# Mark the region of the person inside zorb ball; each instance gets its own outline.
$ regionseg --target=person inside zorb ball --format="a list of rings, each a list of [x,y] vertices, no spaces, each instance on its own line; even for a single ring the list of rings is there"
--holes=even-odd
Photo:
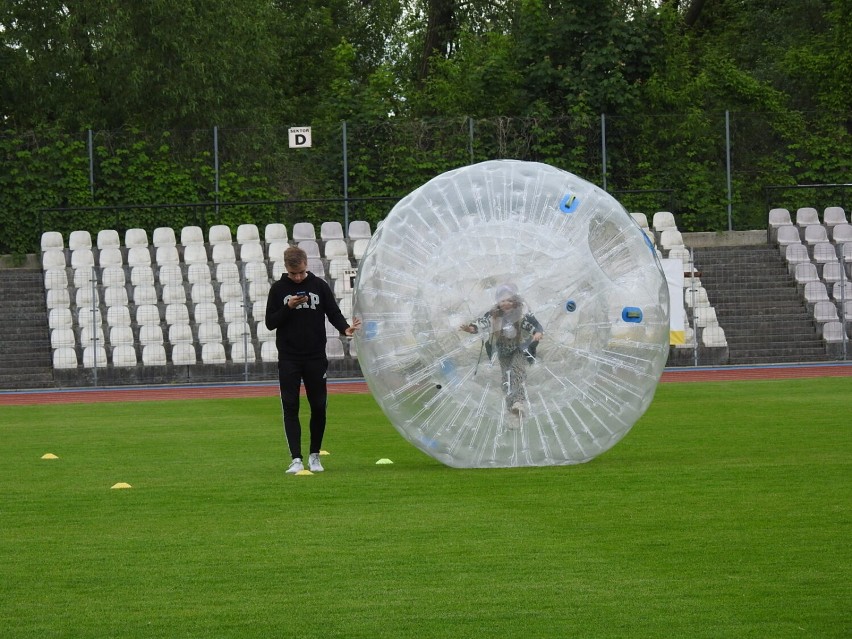
[[[624,208],[604,191],[571,173],[540,163],[500,160],[468,166],[439,175],[400,200],[376,230],[359,264],[352,312],[362,320],[363,329],[355,338],[360,365],[371,392],[396,429],[417,448],[449,466],[463,468],[565,465],[587,462],[619,442],[650,405],[669,352],[669,290],[654,246]]]

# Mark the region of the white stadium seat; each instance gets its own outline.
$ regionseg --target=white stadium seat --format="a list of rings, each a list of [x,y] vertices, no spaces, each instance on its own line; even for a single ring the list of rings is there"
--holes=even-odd
[[[145,305],[154,305],[158,303],[158,298],[156,289],[153,285],[144,284],[133,287],[133,303],[138,306]]]
[[[187,280],[190,284],[203,283],[209,283],[212,281],[210,269],[206,261],[203,263],[197,263],[189,264],[187,268]]]
[[[140,326],[139,335],[139,341],[141,345],[158,344],[164,344],[164,338],[163,331],[160,325],[147,324],[147,325]]]
[[[69,284],[67,273],[65,269],[61,268],[62,269],[49,269],[44,271],[44,285],[46,290],[57,289],[66,289]]]
[[[254,345],[251,341],[247,343],[240,341],[231,344],[231,360],[236,363],[256,362],[256,353]]]
[[[91,248],[79,248],[71,252],[71,267],[74,269],[89,269],[94,266],[95,262],[93,252]]]
[[[264,255],[262,247],[259,243],[250,243],[241,245],[240,252],[240,261],[247,263],[264,263]]]
[[[107,323],[110,327],[119,326],[131,326],[131,320],[129,310],[126,306],[113,306],[108,308],[107,309]]]
[[[92,244],[91,234],[87,231],[83,230],[75,230],[70,233],[69,238],[68,246],[71,251],[74,251],[80,249],[91,249],[93,245]]]
[[[61,347],[54,350],[53,355],[53,367],[56,369],[76,369],[78,366],[78,362],[76,349],[72,347]]]
[[[354,220],[349,223],[348,232],[348,238],[353,241],[361,239],[370,239],[372,234],[369,222],[361,220]]]
[[[325,242],[335,239],[344,239],[343,227],[339,221],[328,221],[322,223],[320,227],[320,238]]]
[[[137,247],[147,248],[149,244],[147,233],[143,228],[132,228],[125,231],[124,245],[129,249]]]
[[[278,362],[278,354],[275,342],[273,341],[265,341],[261,343],[261,360],[264,362]]]
[[[186,293],[183,284],[176,284],[174,285],[169,285],[163,286],[161,296],[163,303],[167,305],[181,303],[186,303]]]
[[[222,317],[225,322],[228,323],[236,321],[241,321],[245,319],[245,313],[242,301],[233,300],[224,303],[223,308]]]
[[[331,239],[326,242],[324,246],[325,257],[328,259],[332,259],[338,257],[348,258],[349,254],[348,251],[348,247],[345,241],[341,239]]]
[[[230,243],[222,243],[212,245],[212,261],[217,264],[222,263],[226,263],[236,262],[236,256],[233,245]]]
[[[70,308],[70,297],[67,288],[55,288],[46,290],[46,305],[49,310],[57,308]]]
[[[193,340],[192,330],[189,324],[174,324],[168,327],[168,341],[173,345],[184,343],[192,344]]]
[[[219,300],[224,303],[235,301],[242,301],[244,298],[244,292],[242,286],[239,282],[225,282],[219,285]]]
[[[677,230],[677,226],[673,214],[667,211],[658,211],[653,214],[652,221],[652,227],[655,232],[660,233],[665,230],[672,229]]]
[[[175,233],[173,228],[169,227],[159,227],[154,229],[152,237],[152,242],[155,247],[176,246],[177,242]]]
[[[112,365],[115,367],[135,367],[138,363],[135,347],[131,344],[121,344],[121,345],[114,347],[112,351]]]
[[[208,241],[210,245],[214,246],[218,244],[225,244],[223,243],[231,244],[232,240],[231,229],[226,225],[220,225],[211,226],[208,233]]]
[[[46,231],[42,233],[40,243],[41,251],[45,252],[52,249],[56,249],[60,250],[64,249],[64,240],[62,234],[57,231]]]
[[[237,229],[236,238],[237,243],[241,245],[251,243],[255,243],[259,245],[260,241],[259,229],[256,224],[248,223],[244,224],[240,224]]]
[[[221,327],[218,322],[205,322],[198,325],[198,342],[201,344],[205,344],[213,342],[218,343],[222,343],[222,334]]]
[[[208,282],[196,283],[191,285],[190,296],[192,302],[197,304],[202,303],[215,302],[215,293],[212,284]]]
[[[128,249],[127,260],[128,265],[132,267],[146,265],[151,266],[151,258],[150,249],[146,246],[135,246]]]
[[[226,364],[226,358],[224,346],[221,342],[210,342],[212,343],[207,343],[202,346],[202,364]]]
[[[160,265],[169,264],[175,265],[179,264],[179,255],[176,246],[161,246],[156,248],[155,258],[155,262]]]
[[[267,256],[270,261],[283,261],[283,257],[284,251],[291,245],[285,240],[281,241],[274,241],[269,243],[267,249]]]
[[[42,255],[42,267],[44,270],[63,269],[67,267],[67,262],[65,254],[62,249],[52,248],[48,248]]]
[[[293,225],[292,230],[292,240],[297,243],[298,243],[304,240],[316,240],[316,232],[313,224],[308,222],[298,222]]]
[[[113,229],[103,229],[98,232],[96,243],[98,249],[102,250],[108,248],[120,248],[120,238],[117,230]]]
[[[265,226],[264,241],[268,244],[282,240],[286,243],[289,239],[287,229],[285,225],[281,223],[270,223]]]
[[[126,306],[128,303],[127,291],[125,286],[113,286],[104,288],[104,304],[109,307],[112,306]]]
[[[102,346],[88,346],[84,348],[83,355],[83,366],[86,368],[102,368],[107,366],[107,360],[106,349]]]
[[[244,336],[248,336],[248,341],[251,341],[251,330],[248,322],[242,321],[229,323],[227,326],[226,333],[227,340],[232,343],[238,341],[244,341]]]
[[[227,262],[229,263],[220,263],[216,265],[215,272],[215,280],[220,283],[240,283],[240,275],[239,270],[236,264]]]
[[[181,303],[167,305],[165,309],[165,320],[167,325],[180,324],[189,324],[189,313],[186,305]]]
[[[180,244],[186,247],[193,245],[204,245],[205,241],[202,229],[198,226],[190,225],[192,226],[186,226],[181,229],[180,238]]]
[[[131,283],[133,286],[137,286],[145,284],[154,286],[154,276],[153,271],[150,265],[139,265],[131,268]]]
[[[195,365],[197,362],[197,357],[194,345],[191,343],[180,342],[182,343],[175,343],[172,349],[171,357],[173,365]]]
[[[246,280],[250,282],[258,280],[264,280],[268,282],[269,278],[269,274],[265,262],[261,261],[259,262],[250,262],[245,264],[244,269],[244,275]]]
[[[114,326],[110,328],[109,337],[110,345],[114,347],[124,344],[134,344],[134,339],[133,332],[130,326]]]
[[[100,267],[122,266],[123,262],[123,257],[121,251],[118,247],[107,247],[99,250],[98,259],[98,263]]]
[[[206,249],[203,244],[192,244],[185,247],[184,252],[184,263],[189,265],[198,264],[202,264],[206,265],[208,261],[208,257]]]
[[[124,268],[120,266],[111,266],[103,269],[101,276],[101,282],[104,287],[117,286],[124,286],[126,283],[126,277]]]
[[[165,264],[160,266],[157,278],[161,286],[183,284],[183,274],[180,266],[176,263],[172,263],[170,264]]]
[[[811,225],[819,225],[820,222],[816,208],[811,207],[802,207],[796,210],[795,225],[803,228]]]
[[[67,328],[57,328],[50,331],[51,348],[54,349],[65,347],[75,347],[75,337],[73,329],[65,327]]]
[[[165,366],[167,363],[165,348],[162,344],[149,344],[144,347],[142,353],[142,361],[145,366]]]
[[[88,326],[82,327],[80,333],[80,345],[84,347],[90,345],[96,344],[104,345],[106,341],[104,332],[102,327],[100,325],[95,328]]]
[[[198,325],[208,322],[213,322],[218,323],[219,320],[217,306],[212,302],[203,302],[196,304],[193,310],[193,316],[195,324]]]

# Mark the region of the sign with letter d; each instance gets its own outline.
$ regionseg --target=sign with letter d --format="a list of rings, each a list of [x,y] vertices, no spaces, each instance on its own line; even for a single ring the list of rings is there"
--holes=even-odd
[[[311,127],[292,127],[288,129],[289,139],[289,148],[308,148],[312,146],[311,135]]]

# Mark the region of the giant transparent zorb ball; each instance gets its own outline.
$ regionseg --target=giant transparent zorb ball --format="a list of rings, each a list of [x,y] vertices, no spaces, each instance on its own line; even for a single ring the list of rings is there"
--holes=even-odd
[[[355,340],[361,367],[372,394],[397,430],[416,447],[451,467],[470,468],[562,465],[587,462],[621,440],[650,405],[669,352],[669,301],[666,280],[652,244],[624,208],[606,192],[572,174],[540,163],[501,160],[482,163],[443,173],[400,200],[376,230],[360,263],[355,286],[354,315],[363,321]],[[495,307],[495,293],[508,287],[516,290],[545,331],[532,361],[515,374],[525,376],[526,401],[522,412],[511,412],[498,355],[489,358],[485,346],[491,332],[468,333],[459,329]]]

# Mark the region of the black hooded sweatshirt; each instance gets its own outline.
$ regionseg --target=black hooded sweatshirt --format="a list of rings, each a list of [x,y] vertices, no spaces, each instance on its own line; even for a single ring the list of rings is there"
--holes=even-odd
[[[279,280],[272,284],[268,297],[265,318],[266,327],[271,330],[276,330],[276,344],[280,360],[305,360],[326,358],[326,334],[325,317],[341,334],[350,326],[345,319],[327,282],[308,271],[306,278],[301,283],[295,283],[284,273]],[[287,301],[301,291],[309,296],[308,301],[292,309],[287,305]]]

